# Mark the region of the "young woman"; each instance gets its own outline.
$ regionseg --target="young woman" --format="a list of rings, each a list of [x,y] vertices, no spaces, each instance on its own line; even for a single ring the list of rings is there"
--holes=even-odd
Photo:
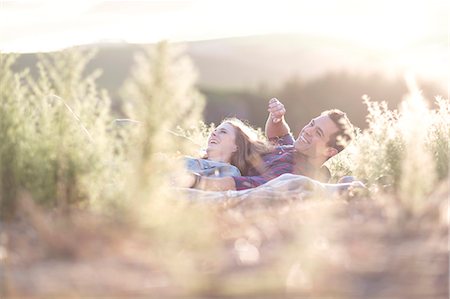
[[[205,156],[201,158],[186,157],[186,166],[188,171],[204,176],[215,177],[236,176],[247,175],[250,168],[263,164],[260,156],[268,151],[269,146],[264,142],[259,140],[256,131],[252,128],[236,118],[227,118],[209,135]]]

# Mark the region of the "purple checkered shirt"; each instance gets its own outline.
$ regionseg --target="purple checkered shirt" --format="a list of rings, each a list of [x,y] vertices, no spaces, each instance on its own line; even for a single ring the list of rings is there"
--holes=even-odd
[[[242,190],[256,187],[265,183],[285,173],[292,173],[306,175],[310,173],[311,165],[307,162],[307,158],[303,155],[295,150],[294,145],[294,137],[290,134],[270,140],[278,146],[271,152],[262,156],[265,166],[264,171],[260,172],[253,168],[249,171],[249,176],[241,176],[233,177],[236,186],[236,190]]]

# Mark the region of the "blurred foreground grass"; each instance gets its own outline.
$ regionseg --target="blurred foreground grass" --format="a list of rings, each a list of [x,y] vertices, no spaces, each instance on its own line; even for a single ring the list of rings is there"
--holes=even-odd
[[[367,180],[368,192],[355,192],[332,198],[286,198],[280,193],[266,199],[248,197],[237,203],[232,199],[219,202],[188,201],[169,185],[170,174],[179,170],[174,157],[195,153],[209,127],[198,123],[205,102],[195,88],[195,72],[188,58],[165,42],[137,56],[134,73],[123,88],[124,110],[140,123],[130,128],[114,126],[107,92],[96,89],[95,80],[99,73],[85,74],[84,67],[94,53],[70,51],[41,56],[40,77],[33,81],[26,71],[18,74],[11,71],[15,56],[0,54],[0,178],[1,198],[0,243],[0,294],[2,298],[84,298],[88,297],[223,298],[448,298],[448,274],[449,183],[448,179],[450,126],[449,100],[437,98],[438,110],[429,109],[411,80],[409,93],[398,111],[390,111],[384,103],[371,102],[367,97],[369,129],[359,133],[356,141],[344,152],[328,163],[334,177],[351,174]],[[184,132],[185,138],[169,132]]]
[[[92,214],[75,213],[71,217],[42,214],[25,200],[20,213],[20,221],[2,224],[3,251],[2,292],[6,298],[39,297],[54,298],[129,297],[144,296],[152,298],[301,298],[404,298],[448,298],[448,187],[434,193],[423,213],[414,217],[406,217],[401,206],[393,199],[385,196],[376,199],[362,198],[332,200],[324,199],[276,202],[249,201],[233,208],[193,203],[181,209],[186,215],[169,220],[158,228],[149,229]],[[203,224],[197,220],[198,215],[208,214],[209,221]]]

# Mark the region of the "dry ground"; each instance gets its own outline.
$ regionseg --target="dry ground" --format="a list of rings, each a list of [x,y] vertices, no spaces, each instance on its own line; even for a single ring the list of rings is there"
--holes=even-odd
[[[39,212],[29,201],[22,204],[18,216],[14,221],[1,223],[0,272],[1,298],[169,298],[427,298],[449,298],[448,187],[444,186],[430,197],[428,205],[417,215],[408,214],[394,199],[336,198],[332,200],[285,200],[274,203],[269,201],[260,202],[248,201],[232,207],[210,206],[219,231],[220,259],[211,262],[206,249],[199,254],[205,256],[205,262],[196,264],[194,271],[174,271],[167,268],[166,263],[161,262],[158,247],[145,231],[129,223],[120,223],[88,213],[78,212],[63,216]]]

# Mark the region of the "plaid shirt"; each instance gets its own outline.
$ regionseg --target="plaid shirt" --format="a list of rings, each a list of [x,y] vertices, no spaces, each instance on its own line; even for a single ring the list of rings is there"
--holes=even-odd
[[[254,168],[251,169],[248,176],[237,176],[233,177],[236,186],[236,190],[242,190],[256,187],[265,183],[285,173],[289,173],[300,174],[312,177],[311,173],[312,167],[307,161],[307,157],[296,151],[293,145],[294,141],[292,134],[286,134],[288,135],[269,140],[278,146],[271,152],[262,156],[265,166],[264,171],[260,172]],[[328,169],[320,171],[327,173]],[[329,177],[329,172],[324,175]]]

